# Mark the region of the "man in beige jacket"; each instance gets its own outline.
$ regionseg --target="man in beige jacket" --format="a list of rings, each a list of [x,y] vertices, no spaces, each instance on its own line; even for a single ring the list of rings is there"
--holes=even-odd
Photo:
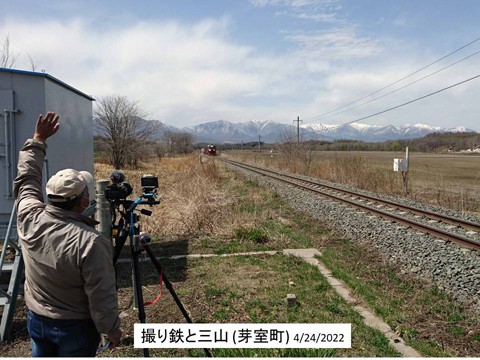
[[[40,115],[37,122],[33,139],[28,139],[19,154],[18,175],[14,182],[14,190],[16,199],[18,232],[21,242],[26,274],[25,288],[25,300],[29,310],[27,324],[31,340],[32,356],[52,357],[95,356],[101,333],[107,334],[111,342],[111,348],[118,345],[122,334],[120,327],[111,242],[94,229],[95,221],[80,214],[89,206],[88,183],[94,182],[91,173],[67,169],[60,171],[49,179],[46,188],[49,203],[44,205],[42,187],[42,170],[47,147],[45,141],[59,130],[59,116],[51,112],[44,117]]]

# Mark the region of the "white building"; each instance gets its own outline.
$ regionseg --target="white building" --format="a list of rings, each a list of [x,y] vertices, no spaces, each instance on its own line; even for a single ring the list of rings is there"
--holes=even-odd
[[[32,72],[0,68],[0,240],[2,237],[1,230],[6,227],[14,203],[13,194],[13,181],[16,176],[18,153],[25,141],[33,136],[36,121],[39,114],[45,114],[50,110],[60,115],[60,129],[58,133],[48,140],[47,160],[44,172],[44,185],[46,181],[46,171],[51,176],[59,170],[66,168],[90,171],[93,175],[93,142],[92,97],[45,73]]]

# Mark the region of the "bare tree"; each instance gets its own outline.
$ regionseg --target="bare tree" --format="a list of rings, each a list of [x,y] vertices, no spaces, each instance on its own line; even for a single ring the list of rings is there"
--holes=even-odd
[[[11,52],[10,47],[10,39],[8,35],[4,38],[0,55],[0,67],[7,68],[11,68],[14,66],[18,56],[17,54]]]
[[[32,71],[35,71],[38,66],[37,64],[30,55],[28,52],[27,55],[29,59],[30,66]]]
[[[192,135],[188,133],[177,133],[175,137],[175,141],[177,152],[185,154],[190,153],[193,149],[194,139],[193,135]]]
[[[296,153],[296,136],[294,132],[293,128],[287,129],[282,133],[279,136],[276,141],[276,148],[280,156],[280,161],[279,166],[284,169],[292,172],[296,172],[297,168]]]
[[[288,129],[279,135],[279,136],[276,142],[276,147],[279,152],[279,153],[288,158],[293,158],[295,154],[296,144],[296,136],[293,129]]]
[[[162,138],[163,142],[165,145],[166,151],[164,152],[171,154],[173,153],[173,145],[172,136],[173,132],[169,131],[167,131],[163,133]]]
[[[304,170],[308,173],[311,169],[312,163],[314,159],[315,153],[314,151],[315,147],[314,141],[307,141],[297,142],[296,132],[292,129],[288,129],[278,137],[276,147],[286,163],[292,172],[297,171],[297,161],[304,166]]]
[[[166,144],[168,148],[168,152],[172,154],[179,154],[181,153],[186,154],[192,151],[194,143],[194,136],[188,133],[170,132],[165,132],[163,137]]]
[[[300,142],[297,147],[297,156],[300,160],[304,167],[304,169],[307,175],[309,175],[313,161],[315,157],[315,142],[313,141],[303,141],[305,142]]]
[[[112,164],[117,170],[127,165],[136,166],[138,161],[143,158],[143,154],[147,154],[145,150],[147,141],[153,129],[153,123],[146,121],[141,118],[145,116],[138,103],[130,100],[127,97],[119,95],[114,95],[101,98],[97,100],[97,106],[94,112],[95,131],[101,138],[109,153],[108,155]]]
[[[158,161],[162,161],[161,160],[165,155],[167,151],[167,147],[168,145],[162,142],[156,141],[153,147],[154,152],[158,159]]]

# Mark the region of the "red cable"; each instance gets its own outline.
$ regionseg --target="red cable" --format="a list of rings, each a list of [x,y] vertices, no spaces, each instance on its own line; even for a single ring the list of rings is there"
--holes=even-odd
[[[160,289],[156,299],[152,301],[145,302],[144,305],[145,306],[154,304],[160,299],[162,295],[162,291],[163,275],[163,270],[160,275]]]

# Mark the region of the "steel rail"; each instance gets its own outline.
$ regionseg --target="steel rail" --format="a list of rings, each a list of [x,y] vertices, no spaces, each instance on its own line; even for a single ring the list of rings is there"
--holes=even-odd
[[[414,207],[397,203],[369,195],[362,194],[330,185],[324,184],[320,184],[316,182],[299,178],[288,174],[283,174],[270,169],[262,169],[248,164],[251,168],[256,168],[289,178],[316,186],[323,187],[331,190],[338,191],[360,198],[381,203],[400,210],[405,210],[423,216],[428,215],[428,217],[458,226],[459,225],[475,231],[480,232],[480,224],[470,221],[454,217],[433,212],[432,211],[419,209]]]
[[[435,219],[440,220],[444,222],[456,225],[460,225],[466,228],[480,232],[480,224],[475,223],[470,221],[454,217],[433,212],[432,211],[419,209],[414,207],[393,202],[393,201],[381,199],[377,197],[358,193],[348,190],[341,189],[334,186],[323,184],[319,184],[313,181],[301,179],[297,179],[303,182],[333,190],[338,191],[360,198],[381,203],[400,210],[405,210],[423,216],[428,215],[428,217]],[[290,175],[283,175],[289,178],[296,179],[296,178]]]
[[[378,215],[385,219],[391,220],[442,239],[446,241],[454,242],[463,247],[480,252],[480,243],[465,237],[452,233],[397,215],[363,204],[358,203],[342,197],[327,193],[317,189],[302,185],[280,177],[281,176],[288,177],[310,183],[302,179],[298,179],[289,175],[279,174],[273,171],[264,169],[230,160],[224,160],[229,163],[253,172],[276,179],[283,182],[330,198],[341,202],[349,204],[349,205]],[[335,188],[336,191],[342,191],[344,190]],[[312,183],[319,186],[321,184]],[[352,193],[356,196],[358,194]]]
[[[401,204],[388,200],[379,198],[374,196],[357,193],[353,191],[347,190],[342,189],[331,185],[321,184],[316,183],[312,181],[301,179],[297,180],[302,181],[314,185],[324,187],[331,190],[340,191],[344,193],[371,201],[378,202],[400,210],[404,210],[419,215],[442,221],[443,222],[452,224],[457,226],[461,226],[475,231],[480,233],[480,224],[470,221],[459,218],[454,217],[433,212],[428,210],[419,209],[411,206]],[[294,176],[289,175],[284,175],[285,176],[294,179],[298,179]],[[279,172],[273,172],[282,175],[284,174],[277,173]]]

